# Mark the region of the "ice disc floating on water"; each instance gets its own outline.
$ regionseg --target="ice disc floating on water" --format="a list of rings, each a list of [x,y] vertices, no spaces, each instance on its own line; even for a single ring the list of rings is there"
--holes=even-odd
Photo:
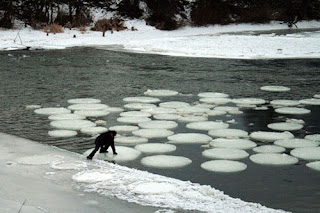
[[[293,149],[290,153],[291,155],[304,160],[314,161],[315,160],[320,160],[320,147],[304,147],[300,148],[297,148]]]
[[[128,109],[134,110],[138,110],[151,108],[158,107],[154,104],[142,103],[128,103],[130,104],[125,104],[124,107]]]
[[[320,161],[315,161],[317,162],[311,162],[306,164],[306,166],[314,170],[319,171],[320,171]]]
[[[231,113],[229,112],[239,111],[239,108],[238,107],[226,106],[218,106],[213,109],[216,110],[228,112]]]
[[[125,110],[123,108],[117,107],[109,107],[105,109],[107,111],[113,113],[119,112],[123,112]]]
[[[286,139],[294,138],[294,135],[292,133],[288,132],[274,132],[262,131],[258,131],[250,134],[250,138],[254,140],[265,142],[273,142],[277,140]]]
[[[78,170],[84,168],[88,167],[87,166],[87,164],[83,162],[75,162],[62,161],[58,162],[52,162],[51,164],[51,168],[59,170]]]
[[[243,104],[258,105],[264,104],[267,102],[263,99],[257,98],[240,98],[236,99],[233,99],[232,102],[236,104]]]
[[[163,114],[159,114],[153,115],[154,120],[155,119],[162,120],[177,120],[181,118],[181,116],[177,114],[167,113],[161,113]]]
[[[251,149],[257,146],[256,143],[253,142],[249,140],[245,139],[235,139],[217,138],[219,139],[214,139],[210,144],[211,147],[223,148],[238,149]]]
[[[298,158],[286,154],[274,153],[260,153],[252,155],[249,157],[251,161],[257,164],[270,165],[275,165],[279,166],[284,165],[290,165],[298,163]]]
[[[316,141],[320,142],[320,134],[315,134],[311,135],[306,135],[305,138],[306,139],[314,141]]]
[[[86,119],[86,116],[82,115],[75,114],[69,113],[67,114],[61,114],[51,115],[48,117],[50,121],[51,120],[82,120]]]
[[[86,120],[60,120],[58,121],[54,121],[50,122],[50,125],[55,128],[69,130],[79,130],[86,127],[92,127],[96,126],[96,124],[90,121]]]
[[[206,114],[209,116],[219,116],[224,115],[228,112],[221,110],[209,110],[211,111],[207,111]]]
[[[72,99],[68,100],[68,103],[73,104],[96,104],[101,103],[101,100],[92,98],[78,98],[76,99]]]
[[[74,114],[82,115],[88,117],[99,117],[106,116],[110,114],[110,112],[105,110],[78,110],[80,111],[75,111]]]
[[[113,155],[113,154],[110,147],[109,148],[109,152],[107,153],[101,153],[97,152],[95,155],[98,159],[103,160],[119,162],[125,162],[134,160],[138,158],[141,154],[141,152],[133,148],[122,146],[115,146],[118,155]],[[91,150],[87,150],[84,154],[85,156],[89,155],[92,151],[94,149],[89,149]]]
[[[235,129],[214,129],[216,130],[211,130],[207,133],[211,136],[218,138],[235,138],[248,137],[248,132],[244,131],[245,130]]]
[[[299,130],[303,128],[303,125],[296,123],[282,122],[278,122],[280,123],[272,123],[267,125],[268,128],[273,130],[284,131],[290,131]]]
[[[61,160],[64,157],[56,155],[47,154],[45,155],[36,155],[28,156],[17,159],[17,162],[21,164],[36,165],[40,165],[52,163],[52,162]]]
[[[224,93],[210,92],[202,92],[204,93],[199,93],[198,96],[204,98],[225,98],[229,97],[229,95]]]
[[[279,146],[273,145],[265,145],[257,147],[256,147],[252,149],[254,152],[263,153],[281,153],[285,151],[285,148]]]
[[[175,133],[171,131],[166,129],[138,129],[140,130],[133,131],[132,134],[138,136],[146,138],[165,138],[169,136],[174,134]]]
[[[284,107],[280,108],[274,109],[276,110],[274,111],[280,114],[294,114],[298,115],[307,114],[311,112],[310,110],[304,108],[292,107]]]
[[[139,127],[130,125],[116,125],[118,126],[113,126],[108,129],[111,130],[118,132],[131,132],[139,129]]]
[[[181,113],[186,113],[186,114],[190,113],[188,114],[193,113],[204,113],[210,110],[209,108],[206,108],[194,106],[185,106],[187,107],[183,107],[177,108],[177,111]]]
[[[41,105],[28,105],[27,104],[26,109],[37,109],[41,108]]]
[[[168,139],[170,143],[181,144],[179,143],[186,144],[190,143],[199,144],[204,144],[208,143],[213,139],[207,135],[198,133],[179,133],[168,137],[167,139]]]
[[[149,194],[147,195],[161,194],[173,192],[177,190],[177,188],[174,184],[170,183],[160,182],[148,182],[146,183],[142,182],[138,182],[140,183],[136,183],[129,185],[130,192],[131,191],[137,194]]]
[[[163,168],[167,169],[172,168],[179,168],[184,167],[192,163],[192,161],[188,158],[180,156],[162,155],[154,155],[156,156],[151,156],[142,158],[141,161],[141,162],[144,166],[158,168]]]
[[[314,98],[320,99],[320,94],[316,94],[315,93]]]
[[[72,179],[77,182],[86,183],[93,183],[97,182],[113,180],[115,176],[115,175],[109,172],[109,171],[91,170],[87,170],[78,173],[72,176]]]
[[[130,117],[126,116],[128,117],[123,117],[117,118],[118,123],[119,122],[126,123],[137,124],[142,122],[151,121],[151,119],[147,117],[136,117],[138,116],[134,117],[132,116]]]
[[[311,141],[306,139],[292,138],[293,139],[289,139],[279,140],[275,141],[274,144],[280,146],[287,148],[291,148],[308,147],[315,147],[319,145],[319,142]]]
[[[310,99],[305,99],[298,101],[302,104],[309,105],[320,105],[320,99],[312,98]]]
[[[171,144],[155,143],[149,143],[145,144],[140,144],[135,146],[135,150],[136,149],[144,153],[158,153],[156,154],[163,153],[172,152],[176,150],[176,146]]]
[[[178,120],[179,122],[183,122],[187,123],[192,122],[197,122],[204,121],[208,120],[208,118],[203,116],[189,115],[191,116],[181,116]]]
[[[229,127],[229,124],[223,123],[224,122],[208,121],[204,121],[200,122],[197,122],[189,123],[185,126],[190,129],[201,130],[207,130],[207,131],[215,129],[225,129]]]
[[[211,160],[213,161],[208,161],[201,164],[201,168],[208,171],[215,172],[229,173],[232,172],[239,172],[245,170],[247,167],[247,165],[241,162],[228,160]]]
[[[125,117],[151,117],[151,114],[147,112],[135,111],[127,111],[129,112],[124,112],[120,113],[120,116]]]
[[[172,121],[156,120],[151,120],[153,121],[148,121],[139,123],[138,125],[140,128],[151,129],[172,129],[177,127],[179,125],[176,122]]]
[[[242,159],[248,157],[249,155],[246,151],[238,149],[220,148],[212,148],[214,149],[209,149],[202,152],[202,155],[205,157],[213,159],[220,159],[237,160]]]
[[[168,102],[164,102],[159,104],[160,107],[169,108],[178,108],[190,106],[190,104],[186,102],[175,101],[172,101]]]
[[[283,92],[290,91],[290,88],[282,86],[264,86],[259,88],[264,91],[279,92]]]
[[[123,101],[133,103],[155,103],[160,102],[160,99],[151,97],[126,97],[128,98],[124,98]]]
[[[47,108],[43,108],[37,109],[34,111],[36,114],[45,115],[49,115],[62,114],[66,114],[71,113],[71,110],[61,107],[51,107]]]
[[[151,90],[150,89],[145,92],[144,93],[145,95],[152,96],[173,96],[178,95],[178,92],[173,90],[163,90],[165,89]]]
[[[140,111],[147,112],[153,115],[160,114],[164,114],[173,113],[173,114],[177,112],[176,109],[170,108],[159,107],[155,107],[153,108],[143,109]]]
[[[74,104],[69,106],[68,105],[68,109],[80,111],[85,110],[89,110],[87,111],[94,110],[105,110],[108,106],[104,104]]]
[[[276,106],[286,106],[284,107],[296,106],[300,104],[300,102],[299,101],[289,100],[284,100],[280,99],[278,100],[274,100],[269,103]]]
[[[48,134],[49,136],[54,137],[73,137],[77,135],[77,132],[72,130],[52,130],[54,131],[49,131]]]
[[[200,98],[200,100],[198,101],[205,103],[219,105],[226,104],[232,101],[231,100],[230,98],[218,98],[208,97],[206,98]]]
[[[108,131],[108,129],[104,127],[86,127],[84,128],[83,128],[80,130],[82,134],[83,133],[89,135],[95,135],[103,133]]]
[[[114,139],[115,143],[119,144],[120,145],[130,145],[130,146],[148,142],[148,139],[146,138],[139,137],[133,136],[129,136],[127,137],[117,137]]]

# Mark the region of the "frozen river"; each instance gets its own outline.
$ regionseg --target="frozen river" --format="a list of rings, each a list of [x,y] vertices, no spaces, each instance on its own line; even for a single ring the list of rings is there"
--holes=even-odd
[[[249,97],[260,98],[270,101],[276,99],[298,100],[310,98],[319,93],[320,77],[320,59],[264,60],[233,60],[198,58],[173,57],[116,52],[89,48],[71,48],[73,49],[29,52],[24,51],[6,52],[0,52],[0,100],[0,126],[1,132],[12,134],[55,146],[75,152],[82,153],[93,146],[93,140],[82,134],[70,139],[55,139],[48,136],[48,131],[52,129],[49,124],[47,117],[37,115],[31,110],[26,109],[27,105],[39,104],[45,107],[68,106],[67,100],[75,98],[86,97],[101,99],[104,104],[115,107],[124,107],[123,98],[133,96],[142,96],[147,89],[168,89],[178,91],[182,95],[161,98],[161,101],[181,101],[193,103],[199,100],[198,93],[203,92],[219,92],[229,94],[231,98],[240,98]],[[233,197],[237,197],[247,201],[257,202],[272,208],[278,208],[295,212],[317,212],[320,207],[319,181],[320,173],[305,167],[307,161],[301,160],[296,165],[275,167],[255,164],[247,158],[240,161],[248,165],[246,170],[241,172],[225,174],[210,172],[201,169],[200,164],[208,160],[200,154],[204,149],[196,145],[177,145],[177,149],[173,154],[187,157],[192,160],[192,164],[186,167],[178,169],[158,169],[146,167],[140,164],[140,158],[124,165],[183,180],[188,180],[205,185],[210,185]],[[250,133],[256,131],[269,131],[267,124],[283,121],[287,118],[302,119],[305,123],[303,129],[292,132],[296,137],[301,138],[308,134],[320,134],[319,118],[320,114],[320,106],[304,106],[312,112],[305,115],[282,115],[274,112],[270,107],[266,110],[242,109],[243,114],[215,117],[208,120],[221,120],[230,124],[230,128],[236,128],[244,130]],[[277,93],[263,91],[259,88],[266,85],[277,85],[289,87],[289,92]],[[114,113],[100,119],[107,120],[107,127],[119,125],[116,119],[120,113]],[[182,123],[174,132],[191,132]],[[165,139],[153,139],[148,142],[165,142]],[[247,150],[250,154],[254,154],[253,150]]]

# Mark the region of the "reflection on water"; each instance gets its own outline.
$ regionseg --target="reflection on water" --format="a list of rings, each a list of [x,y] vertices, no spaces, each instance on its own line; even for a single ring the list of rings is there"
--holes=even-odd
[[[318,86],[320,82],[320,60],[316,59],[308,60],[233,60],[173,57],[115,52],[88,48],[76,48],[66,50],[31,52],[20,51],[8,53],[0,52],[0,99],[0,127],[1,131],[57,146],[72,151],[81,153],[93,146],[93,140],[83,135],[79,135],[75,138],[58,140],[49,138],[47,132],[51,129],[47,117],[38,115],[31,110],[26,110],[27,105],[40,104],[44,107],[67,106],[67,99],[83,97],[97,98],[110,106],[121,107],[124,103],[121,99],[131,96],[140,96],[148,89],[169,89],[179,91],[182,95],[171,97],[161,98],[162,102],[174,100],[192,103],[198,100],[197,93],[210,91],[228,93],[232,98],[251,97],[263,98],[270,101],[274,99],[284,99],[297,100],[305,98],[311,98],[314,94],[319,93]],[[259,202],[269,207],[280,208],[297,212],[317,212],[320,207],[319,201],[320,196],[318,192],[320,173],[306,168],[306,161],[300,161],[297,165],[282,167],[263,166],[254,164],[248,159],[240,160],[248,165],[248,169],[240,173],[226,174],[210,173],[200,168],[200,164],[208,160],[200,154],[204,150],[197,145],[178,145],[177,149],[173,154],[180,155],[190,158],[193,162],[190,166],[174,170],[148,168],[141,165],[138,159],[125,165],[172,177],[210,185],[225,192],[230,195],[248,201]],[[230,128],[238,128],[251,132],[261,130],[267,131],[267,124],[283,121],[287,118],[303,119],[306,123],[303,129],[294,132],[295,136],[303,137],[307,134],[320,133],[319,120],[320,110],[318,106],[305,106],[313,112],[307,115],[293,116],[288,116],[277,114],[270,108],[266,111],[257,111],[250,109],[245,109],[243,114],[211,118],[225,121],[236,120],[230,124]],[[263,91],[258,88],[266,85],[280,85],[290,87],[292,91],[284,93],[275,93]],[[112,114],[105,117],[108,126],[116,125],[117,114]],[[175,132],[191,132],[181,122]],[[165,142],[165,140],[156,139],[149,142]],[[203,131],[192,131],[202,133],[208,133]],[[250,154],[254,153],[249,149]]]

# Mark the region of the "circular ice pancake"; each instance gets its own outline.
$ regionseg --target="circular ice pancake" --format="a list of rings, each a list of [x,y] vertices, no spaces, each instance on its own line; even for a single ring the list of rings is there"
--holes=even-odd
[[[187,144],[191,143],[198,144],[204,144],[208,143],[213,139],[207,135],[198,133],[180,133],[173,135],[166,138],[169,140],[169,143],[182,144]]]
[[[169,108],[175,108],[173,109],[184,107],[190,106],[190,104],[186,102],[176,101],[172,101],[168,102],[164,102],[159,104],[160,107]]]
[[[153,115],[154,120],[155,119],[162,120],[177,120],[181,118],[181,116],[177,114],[167,113],[161,113],[163,114],[159,114]]]
[[[235,139],[217,138],[219,139],[214,139],[210,144],[211,147],[222,148],[239,149],[251,149],[257,146],[256,143],[253,142],[249,140],[245,139]]]
[[[182,116],[177,120],[180,122],[188,123],[191,122],[199,122],[208,120],[208,118],[203,116],[190,115],[188,116]]]
[[[280,146],[287,148],[291,148],[308,147],[315,147],[319,145],[319,142],[311,141],[306,139],[292,138],[293,139],[289,139],[279,140],[275,141],[274,144]]]
[[[80,111],[85,110],[105,110],[108,106],[104,104],[74,104],[67,107],[69,108],[67,109]]]
[[[292,107],[284,107],[280,108],[274,109],[276,110],[274,111],[280,114],[293,114],[298,115],[307,114],[311,112],[310,110],[304,108]]]
[[[113,155],[112,150],[111,152],[109,147],[109,153],[101,153],[97,152],[94,156],[101,160],[114,161],[119,163],[123,162],[132,161],[138,158],[141,154],[141,152],[133,148],[122,146],[115,146],[116,152],[118,153],[117,155]],[[85,156],[89,155],[92,151],[94,149],[89,149],[91,150],[87,150],[84,154]]]
[[[233,99],[232,102],[236,104],[243,104],[258,105],[264,104],[267,102],[263,99],[257,98],[240,98],[236,99]]]
[[[210,110],[209,108],[198,107],[194,106],[185,106],[187,107],[183,107],[177,108],[177,111],[181,113],[187,113],[185,114],[192,113],[204,113]]]
[[[306,135],[305,138],[306,139],[314,141],[316,141],[320,142],[320,134],[315,134],[311,135]]]
[[[66,161],[61,161],[57,162],[52,162],[50,166],[51,168],[59,170],[77,170],[82,169],[87,167],[87,164],[84,162],[82,162],[78,161],[80,162],[68,161],[70,162]]]
[[[162,89],[152,90],[148,89],[145,93],[144,91],[144,95],[153,96],[173,96],[178,95],[178,92],[173,90],[168,90]]]
[[[224,122],[208,121],[202,121],[200,122],[196,122],[188,123],[186,126],[186,128],[198,130],[207,130],[207,131],[215,129],[225,129],[229,127],[229,124],[223,123]]]
[[[69,130],[79,130],[86,127],[92,127],[96,126],[96,124],[90,121],[86,120],[60,120],[58,121],[54,121],[50,122],[50,125],[55,128]]]
[[[214,110],[216,109],[208,111],[205,113],[209,116],[219,116],[224,115],[228,112],[221,110]]]
[[[248,132],[244,131],[245,130],[235,129],[214,129],[216,130],[211,130],[207,133],[211,136],[218,138],[235,138],[248,137]]]
[[[115,143],[121,145],[127,145],[132,146],[143,143],[147,143],[148,141],[148,139],[147,138],[143,138],[134,136],[130,136],[126,137],[122,136],[124,137],[116,137],[114,140]]]
[[[293,149],[290,153],[291,155],[304,160],[314,161],[316,160],[320,160],[320,147],[304,147],[300,148],[297,148]]]
[[[141,109],[141,111],[146,112],[147,112],[153,115],[160,114],[166,114],[171,113],[175,114],[177,112],[176,109],[171,108],[157,107],[152,107],[154,108]]]
[[[135,103],[155,103],[160,102],[160,99],[151,97],[147,97],[141,96],[143,97],[127,97],[123,99],[124,102]]]
[[[284,131],[292,131],[299,130],[303,128],[303,125],[295,123],[284,122],[281,122],[277,123],[272,123],[267,125],[268,128],[273,130]]]
[[[290,100],[286,100],[281,99],[277,100],[274,100],[270,102],[271,105],[280,106],[290,107],[293,106],[297,106],[301,103],[298,101]]]
[[[205,103],[219,105],[226,104],[232,101],[231,100],[230,98],[218,98],[208,97],[206,98],[200,98],[199,101]]]
[[[171,168],[179,168],[184,167],[192,163],[192,161],[188,158],[180,156],[164,155],[153,155],[155,156],[150,156],[142,158],[141,161],[141,162],[144,166],[156,168],[170,169]]]
[[[50,107],[46,108],[42,108],[34,110],[35,113],[38,114],[42,115],[46,115],[50,116],[48,115],[62,114],[66,114],[71,113],[71,110],[61,107]]]
[[[82,115],[81,115],[70,113],[66,114],[61,114],[51,115],[49,116],[49,120],[82,120],[86,119],[86,116]]]
[[[101,100],[92,98],[77,98],[75,99],[70,99],[69,98],[68,103],[73,104],[96,104],[101,103]]]
[[[28,105],[27,104],[26,109],[37,109],[41,108],[41,105],[34,104],[32,105]]]
[[[317,171],[320,171],[320,161],[314,161],[316,162],[311,162],[306,164],[307,167]]]
[[[82,128],[80,131],[81,133],[89,135],[95,135],[103,133],[108,131],[108,129],[104,127],[84,127],[86,128]]]
[[[55,161],[60,161],[63,157],[61,156],[49,154],[46,154],[42,155],[35,155],[23,157],[17,159],[17,162],[21,164],[34,165],[38,165],[49,164]]]
[[[269,85],[271,86],[263,86],[259,88],[264,91],[279,92],[283,92],[290,91],[290,88],[283,86],[273,86]]]
[[[110,171],[94,170],[87,170],[80,172],[72,176],[72,179],[77,182],[86,183],[92,183],[109,181],[114,179],[115,178],[115,174],[110,173]]]
[[[212,148],[214,149],[209,149],[202,152],[202,155],[205,157],[213,159],[220,159],[237,160],[242,159],[248,157],[249,155],[246,151],[238,149],[219,148]]]
[[[298,158],[286,154],[274,153],[260,153],[252,155],[249,158],[251,161],[257,164],[268,165],[275,165],[279,166],[284,165],[290,165],[298,163]]]
[[[173,121],[157,120],[153,120],[149,121],[138,123],[138,125],[140,128],[151,129],[172,129],[177,127],[178,125],[177,123]]]
[[[229,113],[235,111],[239,111],[239,107],[225,106],[218,106],[213,109],[215,110],[224,111]]]
[[[105,109],[107,111],[111,113],[123,112],[125,110],[123,108],[119,107],[109,107]]]
[[[82,115],[88,117],[101,117],[106,116],[110,114],[110,112],[105,110],[76,110],[78,111],[74,111],[74,114]]]
[[[274,132],[262,131],[258,131],[250,134],[250,138],[254,140],[265,142],[273,142],[277,140],[286,139],[294,138],[294,135],[292,133],[288,132]]]
[[[213,172],[225,173],[238,172],[245,170],[247,167],[247,165],[241,162],[228,160],[210,160],[212,161],[208,161],[201,164],[201,168],[202,168],[205,170]]]
[[[137,182],[139,183],[135,183],[131,184],[128,186],[129,190],[136,194],[152,195],[161,194],[161,195],[164,194],[173,192],[178,190],[176,186],[175,185],[171,183],[161,182]]]
[[[320,94],[316,94],[315,93],[314,98],[320,99]]]
[[[273,145],[261,145],[263,146],[256,147],[252,149],[254,152],[261,153],[281,153],[285,151],[285,148],[279,146]]]
[[[133,131],[132,134],[138,136],[145,138],[165,138],[174,134],[175,133],[171,131],[166,129],[138,129],[140,130]]]
[[[305,99],[298,101],[302,104],[309,105],[320,105],[320,99],[314,98],[310,98],[312,99]]]
[[[225,98],[229,97],[229,95],[224,93],[210,92],[201,92],[203,93],[199,93],[198,96],[202,98]]]
[[[124,112],[120,113],[120,116],[125,117],[151,117],[151,114],[147,112],[135,111],[127,111],[129,112]]]
[[[138,110],[151,108],[158,107],[154,104],[142,103],[128,103],[130,104],[125,104],[124,107],[128,109],[134,110]]]
[[[116,125],[118,126],[113,126],[108,129],[111,130],[118,132],[131,132],[139,129],[139,127],[130,125]]]
[[[117,121],[120,122],[124,123],[137,124],[142,122],[151,121],[151,119],[147,117],[136,117],[130,116],[132,117],[121,117],[117,118]]]
[[[73,137],[77,135],[77,132],[72,130],[55,130],[51,131],[48,131],[48,135],[52,137]]]
[[[149,153],[147,154],[153,153],[157,154],[164,153],[172,152],[176,150],[176,146],[171,144],[155,143],[149,143],[145,144],[140,144],[135,146],[135,150],[136,149],[144,153]]]

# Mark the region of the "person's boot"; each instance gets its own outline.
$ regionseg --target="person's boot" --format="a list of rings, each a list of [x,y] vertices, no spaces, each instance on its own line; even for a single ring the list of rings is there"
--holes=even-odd
[[[88,160],[92,160],[93,156],[90,155],[88,156],[87,157]]]

